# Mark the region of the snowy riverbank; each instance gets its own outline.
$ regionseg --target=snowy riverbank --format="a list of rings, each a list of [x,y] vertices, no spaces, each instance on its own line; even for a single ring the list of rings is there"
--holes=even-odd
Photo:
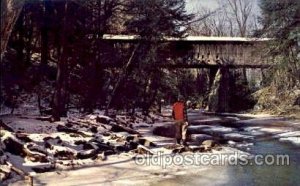
[[[206,115],[197,111],[189,112],[190,124],[189,130],[192,134],[189,148],[174,147],[172,138],[153,135],[152,131],[158,127],[172,126],[173,122],[167,117],[170,111],[166,109],[165,116],[151,115],[147,117],[140,115],[133,117],[118,115],[113,119],[100,114],[86,115],[73,114],[59,122],[49,123],[44,117],[24,115],[8,115],[0,117],[4,124],[12,129],[12,132],[31,153],[24,156],[6,148],[2,157],[2,171],[7,180],[3,183],[15,183],[12,185],[24,185],[28,180],[24,180],[18,173],[11,169],[11,165],[21,170],[33,179],[34,185],[97,185],[101,184],[126,185],[140,184],[149,185],[166,180],[171,180],[184,175],[203,175],[209,170],[211,175],[218,176],[218,168],[207,165],[192,165],[172,164],[164,168],[160,165],[145,166],[136,164],[136,157],[147,154],[151,154],[150,158],[160,153],[161,157],[173,156],[179,154],[184,156],[204,153],[213,154],[233,154],[237,152],[249,158],[251,149],[257,140],[273,139],[299,145],[299,123],[295,121],[288,121],[283,118],[267,116],[254,117],[250,115],[220,116]],[[10,133],[1,136],[1,141],[5,142]],[[216,162],[224,161],[216,155]],[[203,141],[209,142],[213,140],[211,144],[203,144]],[[225,176],[220,183],[226,182]],[[12,164],[4,164],[8,161]],[[5,171],[10,172],[5,175]],[[207,147],[204,145],[212,145]]]

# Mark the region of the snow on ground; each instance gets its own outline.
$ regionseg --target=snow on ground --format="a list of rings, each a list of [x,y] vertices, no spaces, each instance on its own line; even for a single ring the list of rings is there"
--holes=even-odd
[[[33,115],[38,115],[39,113],[38,107],[37,104],[38,103],[37,99],[38,99],[36,94],[27,94],[21,93],[17,99],[16,102],[17,100],[18,107],[13,109],[13,114]],[[0,106],[0,116],[3,115],[11,114],[12,108],[7,107],[3,104],[1,105]]]
[[[190,173],[196,174],[207,169],[206,167],[183,167],[179,166],[166,169],[163,169],[159,166],[137,166],[134,161],[130,158],[126,157],[116,157],[106,163],[78,169],[66,171],[60,171],[48,173],[44,173],[39,175],[34,178],[34,185],[43,185],[45,184],[51,186],[62,185],[66,186],[79,185],[147,185],[154,184],[162,180]],[[21,181],[13,184],[12,185],[16,186],[25,184]]]
[[[107,161],[88,166],[65,171],[58,171],[47,173],[39,174],[34,177],[34,185],[47,185],[51,186],[62,185],[66,186],[81,185],[139,185],[137,184],[146,185],[151,185],[180,176],[189,175],[189,176],[196,175],[206,175],[206,172],[210,170],[214,170],[214,177],[218,177],[219,171],[215,167],[193,164],[195,165],[189,165],[175,164],[169,165],[163,168],[161,164],[140,164],[136,162],[127,154],[122,154],[117,156],[110,156]],[[221,150],[212,152],[215,154],[233,153],[235,152],[244,153],[232,148],[228,147]],[[227,162],[224,160],[225,156],[217,156],[216,162]],[[23,180],[12,184],[14,186],[20,186],[24,184]],[[162,156],[161,162],[166,161],[165,159],[171,156]],[[185,155],[190,154],[191,153],[185,153]],[[210,180],[212,183],[213,179]],[[164,154],[168,155],[168,153]]]
[[[63,122],[59,122],[51,123],[47,121],[42,121],[38,120],[28,117],[25,118],[21,116],[17,116],[5,115],[7,116],[2,116],[1,119],[2,121],[14,129],[14,131],[26,132],[27,133],[34,134],[32,133],[41,134],[43,133],[50,134],[56,131],[56,126],[57,128],[58,124],[63,124]]]
[[[170,116],[170,110],[164,110],[163,115],[157,115],[151,114],[150,117],[145,117],[139,114],[134,118],[123,115],[117,115],[115,120],[103,115],[103,111],[97,111],[97,113],[89,115],[83,115],[75,110],[70,113],[68,118],[64,118],[61,122],[50,123],[50,122],[37,120],[35,115],[2,116],[1,120],[8,125],[13,128],[15,132],[28,133],[28,137],[38,146],[45,143],[45,137],[51,146],[50,150],[46,148],[46,153],[53,159],[55,153],[65,151],[71,152],[75,155],[82,152],[89,153],[92,149],[88,149],[84,150],[84,146],[88,143],[90,148],[94,145],[108,143],[113,147],[125,148],[124,144],[129,143],[128,138],[137,135],[131,135],[126,132],[112,132],[110,125],[98,122],[99,120],[117,124],[130,123],[134,129],[141,134],[143,139],[154,143],[158,146],[149,148],[154,155],[160,153],[164,159],[169,155],[173,155],[174,148],[170,148],[174,143],[174,139],[165,137],[152,135],[152,127],[173,124],[167,116]],[[158,183],[162,183],[166,180],[186,175],[205,175],[207,171],[211,171],[211,175],[218,178],[219,170],[208,166],[195,166],[171,165],[165,169],[158,165],[147,166],[137,165],[133,158],[139,154],[138,149],[144,146],[140,144],[134,150],[115,153],[104,158],[100,154],[96,160],[90,158],[84,159],[61,159],[56,162],[56,168],[53,172],[39,173],[34,173],[32,167],[41,167],[49,165],[49,162],[34,162],[29,159],[14,155],[10,153],[6,153],[9,160],[15,165],[32,174],[34,179],[34,185],[97,185],[101,184],[114,185],[134,185],[138,184],[149,185]],[[299,124],[296,122],[283,121],[279,118],[267,117],[259,117],[255,119],[240,120],[235,117],[229,119],[243,127],[242,129],[237,129],[231,126],[221,126],[219,122],[221,117],[206,116],[202,116],[199,120],[212,123],[205,125],[189,126],[198,130],[196,135],[201,135],[206,139],[215,139],[216,136],[227,140],[227,145],[222,145],[211,151],[212,154],[242,152],[235,148],[246,149],[254,145],[253,140],[266,135],[278,140],[288,142],[299,145],[299,131],[295,131],[292,127]],[[80,133],[76,134],[57,131],[58,126],[74,129]],[[24,181],[20,181],[11,185],[24,185]],[[70,121],[80,123],[70,125]],[[183,152],[183,154],[188,153],[192,152]],[[199,112],[193,112],[194,115]],[[31,148],[39,148],[35,146]]]
[[[300,146],[300,136],[296,137],[292,137],[280,138],[279,141],[288,142],[289,142],[295,145]]]
[[[35,162],[28,159],[10,153],[6,153],[9,161],[15,166],[34,176],[34,185],[43,185],[44,182],[48,185],[61,185],[96,184],[103,183],[122,184],[145,183],[145,179],[149,182],[157,181],[179,175],[189,174],[207,168],[205,167],[199,168],[199,166],[194,167],[188,166],[171,166],[167,169],[164,169],[160,166],[143,166],[137,165],[132,158],[138,154],[132,151],[108,156],[104,159],[92,160],[91,158],[83,159],[59,159],[55,154],[64,152],[65,157],[68,153],[78,155],[83,149],[83,145],[75,143],[80,142],[90,143],[95,140],[107,142],[112,146],[120,146],[131,135],[125,132],[115,132],[108,135],[102,135],[112,129],[108,125],[100,124],[108,129],[106,131],[90,132],[91,126],[85,127],[85,123],[92,126],[97,124],[97,120],[110,120],[112,119],[98,114],[92,115],[80,116],[77,114],[73,114],[69,118],[65,118],[59,122],[49,123],[51,122],[37,120],[35,115],[25,116],[21,115],[17,116],[2,116],[1,119],[16,132],[28,135],[32,142],[31,150],[39,150],[35,153],[44,152],[49,158],[50,162]],[[166,123],[171,120],[165,117],[152,115],[150,118],[137,119],[133,120],[125,116],[117,116],[121,123],[131,121],[136,129],[140,132],[144,139],[157,144],[157,147],[150,148],[153,154],[160,153],[164,155],[169,155],[173,154],[173,148],[168,148],[174,144],[174,139],[156,136],[151,133],[152,120],[162,123]],[[38,174],[34,171],[37,167],[41,168],[51,165],[54,161],[56,169],[54,172]],[[57,131],[59,126],[63,126],[73,129],[77,129],[85,136]],[[80,122],[80,126],[75,125],[69,126],[69,120],[75,120]],[[24,181],[20,181],[12,185],[24,185]],[[46,141],[50,148],[42,146]],[[84,152],[91,152],[89,150]]]
[[[281,141],[284,142],[288,142],[298,146],[300,146],[300,131],[292,131],[290,132],[281,133],[279,134],[274,136],[274,138],[278,138],[280,142]]]

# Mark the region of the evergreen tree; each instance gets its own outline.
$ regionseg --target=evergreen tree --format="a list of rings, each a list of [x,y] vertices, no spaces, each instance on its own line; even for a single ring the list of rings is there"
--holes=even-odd
[[[270,44],[268,48],[268,54],[276,64],[274,67],[272,79],[274,79],[273,83],[277,88],[278,90],[291,88],[299,85],[300,75],[300,55],[299,51],[300,45],[300,2],[297,0],[261,0],[260,6],[262,11],[262,15],[260,21],[263,27],[256,33],[264,37],[269,37],[274,39]]]
[[[158,64],[167,63],[170,56],[169,52],[166,49],[170,47],[170,43],[160,41],[165,37],[184,37],[187,28],[186,26],[189,20],[191,20],[193,16],[187,13],[185,9],[185,0],[180,0],[133,0],[128,5],[128,12],[131,19],[126,23],[128,33],[138,35],[142,38],[137,46],[136,56],[132,62],[131,66],[134,64],[138,64],[138,70],[129,69],[131,81],[135,81],[135,85],[137,90],[136,97],[132,99],[138,107],[142,107],[146,114],[155,101],[159,101],[161,98],[165,98],[167,89],[172,89],[169,85],[174,84],[168,81],[167,75],[171,73],[158,67]],[[175,81],[175,76],[171,81]],[[132,78],[133,75],[136,78]]]
[[[192,15],[188,14],[185,9],[185,0],[133,0],[129,5],[129,9],[132,13],[131,15],[132,19],[128,23],[128,32],[131,33],[140,35],[142,37],[154,37],[152,36],[158,37],[171,36],[178,37],[182,36],[186,32],[187,26],[186,28],[187,23],[192,17]]]

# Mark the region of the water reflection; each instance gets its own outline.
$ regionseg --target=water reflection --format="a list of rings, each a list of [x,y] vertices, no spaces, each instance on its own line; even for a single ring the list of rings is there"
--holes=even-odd
[[[279,142],[274,140],[264,141],[257,142],[251,150],[251,153],[256,154],[288,154],[290,157],[290,165],[280,166],[257,165],[239,166],[217,166],[209,168],[209,170],[200,172],[199,175],[195,175],[191,176],[190,175],[178,176],[176,178],[165,180],[154,185],[224,185],[234,185],[238,186],[243,185],[247,186],[252,185],[300,185],[300,151],[297,147],[287,144]]]

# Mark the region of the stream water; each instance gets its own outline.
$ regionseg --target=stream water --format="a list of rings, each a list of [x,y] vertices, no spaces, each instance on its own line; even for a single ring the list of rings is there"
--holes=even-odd
[[[290,145],[271,140],[272,141],[261,141],[255,144],[251,150],[253,154],[288,154],[290,158],[290,165],[280,166],[259,165],[237,166],[215,166],[210,168],[206,171],[199,174],[200,175],[184,176],[178,176],[175,178],[162,181],[156,185],[229,185],[238,186],[243,185],[247,186],[252,185],[300,185],[300,149],[294,147]]]
[[[300,149],[296,147],[286,143],[282,143],[275,140],[270,140],[266,141],[262,141],[255,143],[251,151],[252,154],[285,154],[289,155],[289,165],[280,165],[282,166],[274,165],[263,165],[235,166],[229,166],[228,169],[229,179],[227,184],[232,185],[300,185]]]
[[[271,139],[267,140],[254,140],[254,145],[247,151],[254,155],[263,154],[261,155],[273,154],[271,155],[282,154],[289,155],[289,165],[277,166],[279,165],[252,165],[240,166],[242,165],[234,166],[213,166],[206,171],[198,173],[200,175],[182,176],[178,176],[174,178],[160,182],[156,185],[232,185],[236,186],[245,185],[249,186],[250,185],[300,185],[300,148],[296,146],[289,143],[280,142],[276,139]]]

